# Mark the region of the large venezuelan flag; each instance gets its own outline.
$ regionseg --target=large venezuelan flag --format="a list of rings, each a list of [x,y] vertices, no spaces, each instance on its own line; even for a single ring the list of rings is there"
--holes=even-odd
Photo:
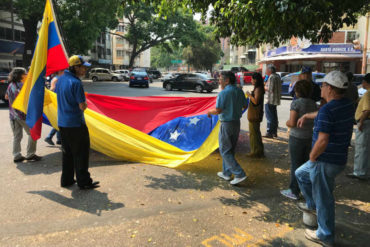
[[[60,70],[62,70],[68,67],[67,54],[61,41],[52,4],[50,0],[46,0],[46,3],[41,27],[38,34],[37,42],[30,68],[24,86],[13,104],[13,107],[25,113],[26,113],[26,122],[30,129],[31,135],[34,140],[40,139],[41,134],[42,118],[45,86],[45,77]]]
[[[217,116],[209,118],[205,115],[209,110],[215,107],[217,97],[115,97],[91,94],[87,94],[88,107],[85,113],[85,118],[89,131],[92,148],[115,159],[143,163],[173,167],[202,160],[218,148],[219,121]],[[57,105],[55,93],[46,90],[44,111],[53,127],[57,127]]]

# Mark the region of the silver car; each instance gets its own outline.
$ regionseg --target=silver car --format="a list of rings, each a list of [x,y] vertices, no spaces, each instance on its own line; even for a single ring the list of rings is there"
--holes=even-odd
[[[110,81],[108,80],[117,81],[122,81],[123,79],[123,75],[118,73],[115,73],[109,70],[110,69],[100,68],[94,68],[90,71],[89,76],[89,78],[94,82],[95,82],[99,80],[104,81]]]

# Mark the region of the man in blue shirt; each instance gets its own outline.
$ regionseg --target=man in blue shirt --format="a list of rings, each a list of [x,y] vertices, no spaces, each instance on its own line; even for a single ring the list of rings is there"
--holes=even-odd
[[[305,233],[306,238],[310,240],[321,244],[324,246],[333,246],[334,242],[335,218],[335,202],[333,193],[335,177],[343,171],[347,162],[348,150],[352,136],[354,116],[354,107],[352,101],[343,97],[349,81],[344,73],[337,71],[332,71],[325,76],[321,91],[322,98],[327,102],[318,112],[305,114],[298,121],[298,126],[301,127],[306,119],[315,119],[314,126],[312,148],[309,159],[306,163],[296,170],[295,174],[302,193],[307,203],[298,203],[299,209],[304,212],[317,215],[318,229],[315,231],[307,229]]]
[[[219,147],[220,153],[223,159],[223,171],[217,173],[218,176],[226,180],[230,180],[232,175],[234,175],[234,179],[229,184],[235,185],[245,180],[247,177],[244,171],[240,166],[234,157],[236,145],[238,140],[240,129],[240,119],[242,115],[243,108],[247,107],[248,103],[242,90],[236,86],[236,80],[235,75],[230,71],[221,73],[220,82],[222,91],[218,95],[216,103],[216,108],[209,111],[207,116],[215,115],[219,115],[219,119],[221,123],[219,135]]]
[[[93,182],[88,171],[89,163],[89,158],[90,142],[88,129],[85,122],[84,116],[84,112],[87,107],[84,91],[81,80],[78,78],[86,75],[87,67],[91,66],[89,63],[85,62],[81,56],[74,55],[68,59],[69,67],[59,79],[56,88],[58,107],[58,126],[60,130],[62,145],[62,166],[61,187],[69,187],[75,183],[74,177],[74,173],[76,173],[77,184],[82,189],[93,189],[98,187],[99,182]]]

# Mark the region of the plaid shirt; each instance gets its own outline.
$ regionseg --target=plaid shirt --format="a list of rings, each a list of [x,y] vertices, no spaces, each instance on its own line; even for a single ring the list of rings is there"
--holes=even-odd
[[[7,92],[7,93],[9,100],[9,110],[10,120],[24,120],[26,119],[26,115],[24,113],[13,108],[12,105],[15,99],[19,93],[23,85],[23,83],[19,82],[15,83],[11,82],[8,87]]]

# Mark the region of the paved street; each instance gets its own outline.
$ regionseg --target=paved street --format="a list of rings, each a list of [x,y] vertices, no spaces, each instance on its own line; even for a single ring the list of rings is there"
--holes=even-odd
[[[90,157],[90,169],[93,179],[101,181],[101,188],[89,191],[80,191],[75,185],[69,189],[60,188],[61,160],[61,152],[58,146],[50,146],[43,141],[50,130],[50,126],[44,126],[42,137],[39,142],[37,154],[43,156],[43,161],[14,164],[12,158],[12,135],[8,119],[8,110],[6,106],[0,106],[0,144],[3,151],[0,166],[0,246],[146,246],[176,247],[197,246],[209,247],[226,246],[318,246],[305,239],[301,213],[296,209],[295,202],[284,198],[280,195],[279,190],[287,187],[289,180],[289,162],[287,140],[288,134],[285,127],[285,122],[288,117],[291,100],[285,98],[278,110],[280,125],[279,140],[264,140],[266,155],[265,159],[248,159],[245,154],[249,151],[248,124],[245,115],[242,120],[242,129],[236,156],[247,173],[248,180],[240,186],[232,186],[218,178],[215,173],[221,169],[221,157],[217,151],[201,162],[182,166],[177,169],[114,160],[92,150]],[[370,234],[370,182],[351,181],[342,174],[337,179],[335,195],[337,204],[336,206],[337,246],[369,246]],[[85,90],[89,93],[120,96],[195,96],[205,97],[218,95],[216,91],[211,94],[179,91],[164,91],[161,81],[155,82],[148,88],[128,88],[128,82],[97,82],[85,81]],[[353,166],[353,151],[351,147],[349,161],[345,173],[351,171]],[[23,140],[21,147],[25,150],[27,140]],[[266,124],[264,120],[261,128],[264,134]]]

